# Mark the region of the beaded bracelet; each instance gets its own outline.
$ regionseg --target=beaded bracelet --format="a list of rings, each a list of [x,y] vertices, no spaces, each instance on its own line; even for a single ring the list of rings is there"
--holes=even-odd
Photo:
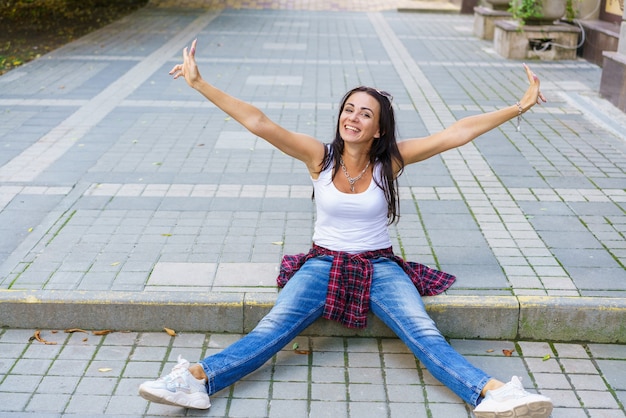
[[[519,101],[516,104],[518,108],[517,122],[517,126],[516,128],[517,132],[521,132],[521,116],[523,112],[523,109]]]

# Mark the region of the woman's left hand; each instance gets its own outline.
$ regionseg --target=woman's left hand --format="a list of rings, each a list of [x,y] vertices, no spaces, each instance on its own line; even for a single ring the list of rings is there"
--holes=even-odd
[[[544,103],[547,101],[540,89],[540,81],[536,74],[524,63],[524,66],[530,85],[524,95],[520,101],[520,103],[524,112],[528,111],[533,105],[538,104]]]

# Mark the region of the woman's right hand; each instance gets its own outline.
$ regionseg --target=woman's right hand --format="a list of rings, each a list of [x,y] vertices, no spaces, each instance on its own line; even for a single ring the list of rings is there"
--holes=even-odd
[[[183,63],[175,65],[169,73],[175,79],[176,79],[182,76],[190,87],[195,88],[202,79],[195,60],[195,55],[197,40],[196,38],[192,43],[190,51],[186,46],[183,51]]]

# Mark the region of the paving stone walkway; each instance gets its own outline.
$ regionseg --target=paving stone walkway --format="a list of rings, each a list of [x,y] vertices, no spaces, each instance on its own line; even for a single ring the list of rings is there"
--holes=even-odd
[[[179,354],[188,359],[198,359],[222,348],[241,337],[233,334],[183,333],[173,338],[165,333],[116,332],[102,337],[83,333],[43,332],[41,337],[57,345],[44,345],[38,342],[26,343],[33,331],[21,330],[4,330],[0,335],[0,373],[0,416],[70,417],[81,416],[157,417],[164,416],[259,417],[352,417],[367,418],[394,417],[471,418],[471,409],[430,375],[399,340],[378,338],[299,337],[293,342],[299,344],[297,353],[290,344],[263,367],[235,385],[214,395],[209,411],[191,410],[149,403],[136,394],[139,384],[171,369]],[[626,349],[623,345],[474,340],[451,340],[452,345],[473,363],[499,378],[507,380],[513,373],[521,377],[528,390],[548,395],[555,404],[552,418],[623,417],[626,400]],[[513,351],[509,357],[503,350]]]
[[[370,1],[371,9],[348,9],[348,3],[314,2],[321,10],[267,5],[262,8],[171,8],[154,0],[149,7],[0,77],[0,325],[0,415],[195,415],[189,412],[150,405],[135,395],[138,382],[168,369],[180,351],[192,361],[248,331],[276,297],[275,278],[281,255],[308,250],[314,221],[310,183],[305,168],[251,135],[167,72],[180,60],[181,49],[197,37],[200,69],[221,88],[254,104],[284,126],[330,141],[339,98],[354,85],[367,84],[392,92],[401,137],[427,135],[462,117],[515,103],[527,84],[521,62],[504,60],[494,53],[491,43],[474,38],[472,15],[402,13]],[[626,215],[626,117],[597,95],[602,69],[583,60],[531,63],[550,102],[524,115],[521,132],[510,122],[467,146],[408,168],[401,182],[401,223],[390,228],[395,250],[404,256],[458,275],[459,280],[446,294],[426,301],[442,328],[460,350],[502,380],[519,373],[529,387],[554,397],[557,417],[624,417],[626,358],[624,344],[626,301]],[[311,353],[297,356],[289,347],[261,371],[215,399],[210,416],[285,416],[286,411],[303,411],[311,416],[468,416],[467,408],[434,382],[397,341],[375,330],[358,337],[336,335],[323,327],[297,341]],[[72,327],[119,330],[103,337],[61,332]],[[57,346],[27,341],[37,327]],[[175,339],[159,331],[165,325],[183,332]],[[501,349],[516,349],[509,359]]]

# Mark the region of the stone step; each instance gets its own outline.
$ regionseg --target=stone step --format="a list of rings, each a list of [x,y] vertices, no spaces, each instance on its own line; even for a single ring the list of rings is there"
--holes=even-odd
[[[0,324],[12,328],[65,329],[69,328],[141,331],[158,331],[165,327],[185,332],[244,333],[250,332],[274,304],[276,295],[265,293],[222,293],[218,295],[209,293],[155,292],[41,291],[6,291],[0,291]],[[626,324],[623,320],[626,310],[626,298],[608,298],[517,296],[462,296],[441,295],[424,298],[427,310],[445,336],[460,339],[519,339],[605,343],[626,343]],[[365,330],[350,330],[336,323],[320,319],[303,334],[314,336],[351,336],[390,337],[394,334],[379,320],[370,314],[369,325]]]

